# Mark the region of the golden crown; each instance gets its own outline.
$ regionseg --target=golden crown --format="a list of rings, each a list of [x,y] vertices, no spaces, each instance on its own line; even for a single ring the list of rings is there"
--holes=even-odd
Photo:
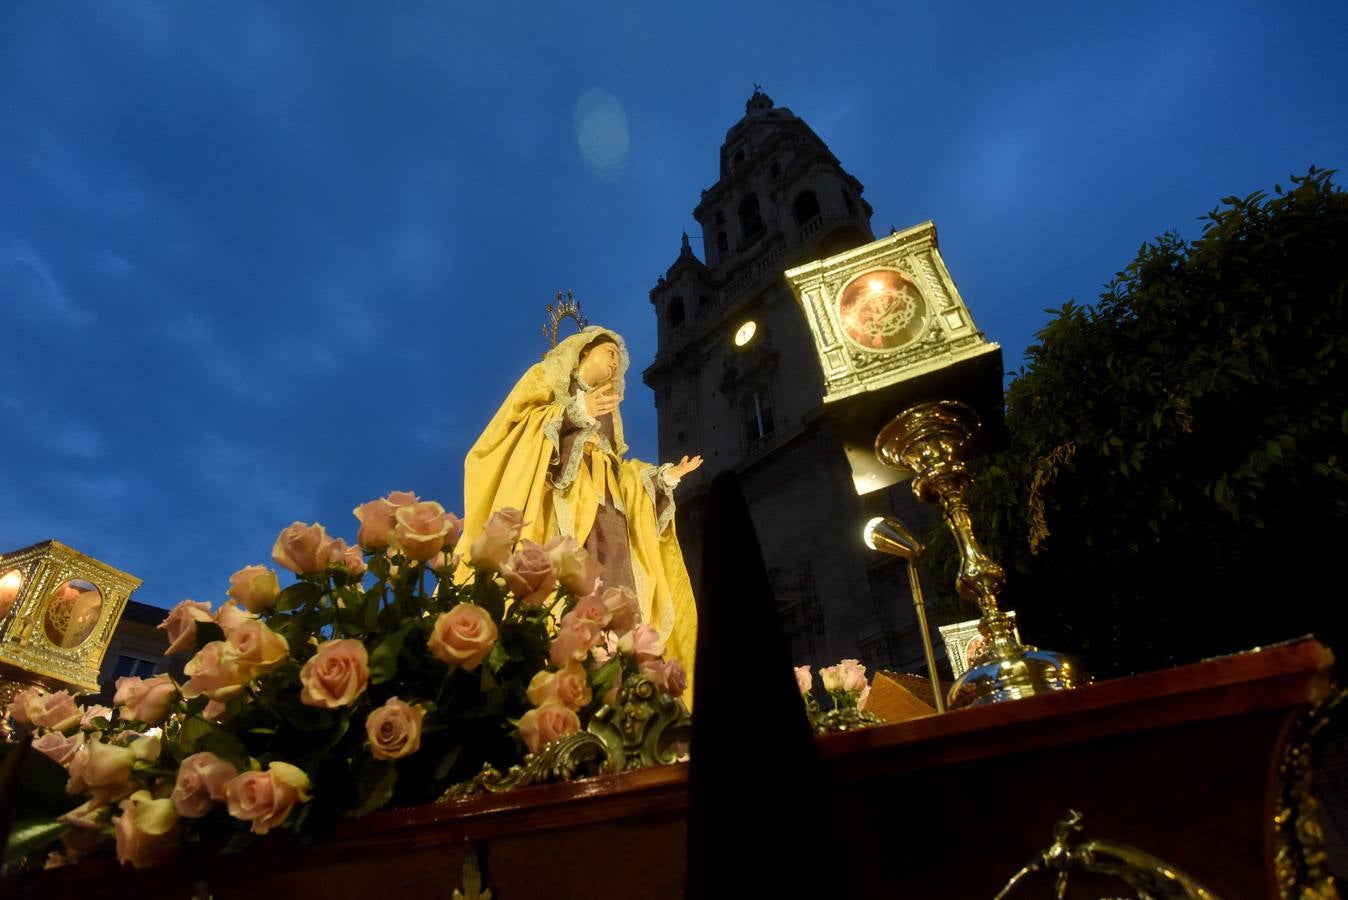
[[[582,330],[590,323],[581,313],[580,302],[575,299],[571,291],[567,290],[564,295],[562,291],[557,292],[555,302],[546,306],[549,317],[548,323],[542,327],[543,335],[549,340],[549,349],[556,348],[558,330],[563,319],[572,318]]]

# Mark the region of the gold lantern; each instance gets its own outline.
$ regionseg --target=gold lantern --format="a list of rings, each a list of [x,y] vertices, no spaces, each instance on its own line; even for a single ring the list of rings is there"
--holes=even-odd
[[[956,586],[962,596],[978,604],[987,648],[950,691],[951,708],[1011,699],[1074,687],[1090,679],[1072,657],[1021,645],[1010,617],[999,609],[997,597],[1006,580],[1002,567],[984,553],[974,534],[965,495],[971,480],[965,461],[997,445],[1004,437],[1001,348],[978,331],[938,251],[935,225],[930,221],[855,249],[791,269],[785,273],[809,323],[825,382],[824,406],[841,437],[859,495],[910,479],[917,498],[938,504],[959,549],[961,564]]]
[[[0,719],[13,696],[25,687],[39,685],[51,690],[68,689],[77,694],[97,692],[100,666],[116,626],[131,595],[141,584],[141,580],[53,540],[0,555]]]

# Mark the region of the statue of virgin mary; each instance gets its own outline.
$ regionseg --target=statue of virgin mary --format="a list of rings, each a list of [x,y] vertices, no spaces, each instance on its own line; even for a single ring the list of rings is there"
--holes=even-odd
[[[603,566],[605,587],[626,586],[636,592],[642,621],[656,628],[666,643],[665,656],[681,663],[692,686],[697,616],[691,585],[675,531],[673,491],[682,477],[702,464],[699,456],[659,466],[628,458],[620,409],[629,359],[623,338],[609,330],[591,325],[559,342],[518,381],[468,454],[465,463],[465,497],[462,546],[470,546],[494,511],[508,506],[521,510],[526,524],[520,536],[541,544],[558,535],[570,535]]]

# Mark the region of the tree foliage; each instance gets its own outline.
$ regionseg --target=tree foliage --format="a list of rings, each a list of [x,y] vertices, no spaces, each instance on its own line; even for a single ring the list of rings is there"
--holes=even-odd
[[[1332,172],[1312,169],[1285,190],[1224,199],[1193,243],[1171,232],[1145,245],[1091,307],[1066,303],[1039,333],[1006,396],[1010,447],[981,463],[970,498],[974,521],[989,552],[1009,569],[1004,605],[1017,611],[1027,641],[1081,654],[1100,676],[1138,671],[1242,649],[1312,631],[1337,642],[1345,588],[1334,562],[1348,535],[1348,325],[1344,311],[1348,277],[1348,197],[1332,183]],[[933,557],[947,569],[936,581],[951,584],[955,555],[947,537],[932,535]]]

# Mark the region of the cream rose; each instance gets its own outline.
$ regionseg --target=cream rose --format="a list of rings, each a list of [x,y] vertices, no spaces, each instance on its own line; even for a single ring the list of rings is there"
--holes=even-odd
[[[72,695],[67,690],[48,694],[40,694],[29,699],[25,709],[26,717],[32,726],[64,732],[77,727],[83,714],[83,709],[76,704]]]
[[[377,759],[392,760],[403,758],[419,750],[422,724],[425,714],[425,709],[407,703],[395,697],[389,699],[384,705],[375,710],[367,717],[365,725],[372,755]]]
[[[391,534],[396,524],[396,513],[399,508],[417,503],[419,499],[414,493],[405,491],[393,491],[385,498],[369,501],[353,510],[353,514],[361,523],[356,542],[361,546],[373,550],[382,550],[389,546]]]
[[[275,571],[261,565],[250,565],[231,575],[228,596],[251,613],[257,614],[273,606],[280,591],[279,583]]]
[[[424,562],[434,557],[447,546],[451,546],[461,529],[461,524],[457,517],[447,511],[436,501],[423,501],[399,508],[396,512],[393,542],[408,559]]]
[[[485,609],[469,603],[461,603],[438,617],[428,640],[428,647],[433,654],[446,663],[459,666],[470,671],[476,669],[491,651],[500,636],[497,627]]]
[[[273,558],[275,562],[298,575],[318,574],[323,572],[328,564],[328,546],[331,541],[322,524],[307,525],[298,521],[293,523],[280,533],[273,547]]]
[[[865,666],[861,665],[857,659],[844,659],[834,666],[821,669],[819,674],[825,690],[831,693],[842,692],[859,692],[868,686]]]
[[[582,598],[572,609],[570,613],[576,618],[592,622],[598,628],[602,629],[608,627],[612,619],[612,614],[604,602],[598,597],[592,594]]]
[[[549,744],[566,735],[580,731],[580,722],[576,713],[559,702],[550,701],[542,706],[528,711],[521,717],[519,728],[522,739],[531,753],[537,753]]]
[[[587,674],[581,664],[573,661],[558,672],[539,671],[532,679],[527,689],[528,700],[536,707],[541,707],[551,699],[573,710],[578,710],[589,704],[592,698],[592,692]]]
[[[110,707],[99,705],[87,707],[80,720],[80,728],[84,730],[96,730],[94,723],[94,719],[101,718],[111,721],[113,715],[113,711]]]
[[[610,614],[609,627],[620,635],[630,632],[639,622],[639,604],[637,596],[631,588],[620,586],[602,590],[601,599]]]
[[[184,671],[189,680],[181,687],[182,696],[188,699],[203,695],[213,700],[225,701],[241,692],[252,676],[249,669],[239,663],[235,650],[225,640],[207,643],[186,665]]]
[[[512,508],[504,508],[495,512],[484,525],[481,533],[476,539],[470,549],[470,561],[473,566],[485,570],[495,572],[509,555],[513,546],[519,538],[524,523],[522,511]]]
[[[210,603],[188,599],[181,601],[171,609],[168,615],[158,627],[165,631],[169,646],[164,654],[169,655],[191,652],[197,649],[196,626],[198,622],[213,622]]]
[[[245,622],[258,617],[233,603],[223,603],[214,615],[214,620],[227,637],[238,627]]]
[[[802,695],[810,693],[813,686],[813,677],[811,671],[811,666],[807,665],[794,667],[794,672],[798,689]]]
[[[5,712],[19,724],[26,727],[32,727],[33,722],[29,719],[27,709],[29,703],[44,696],[47,692],[39,686],[33,686],[16,693]]]
[[[141,790],[134,793],[121,804],[122,815],[114,820],[117,856],[120,863],[140,868],[151,866],[165,857],[177,843],[179,834],[179,816],[170,798],[154,799],[148,791]]]
[[[264,623],[256,619],[251,619],[241,624],[229,633],[227,643],[232,652],[234,662],[247,681],[278,669],[289,657],[289,644],[283,636],[273,631]]]
[[[132,789],[130,778],[134,762],[142,755],[131,747],[122,747],[95,740],[87,740],[79,746],[68,763],[69,777],[66,788],[68,794],[76,794],[92,791],[108,798],[123,796]]]
[[[335,639],[319,645],[316,653],[302,667],[300,678],[302,685],[300,699],[303,704],[329,709],[350,706],[359,695],[365,691],[370,675],[366,648],[361,641],[353,639]]]
[[[221,759],[209,752],[199,752],[186,757],[180,765],[171,797],[174,806],[180,816],[187,818],[201,818],[216,805],[225,801],[227,784],[239,774],[234,765]]]
[[[146,680],[136,677],[122,677],[117,680],[114,703],[119,706],[123,718],[153,725],[161,722],[167,717],[178,690],[170,676],[165,673]]]
[[[352,578],[358,578],[364,574],[368,568],[359,545],[347,546],[343,539],[335,539],[329,547],[329,565],[343,567]]]
[[[579,546],[572,536],[557,536],[548,541],[545,547],[556,571],[558,582],[571,593],[577,596],[585,596],[594,591],[597,579],[602,575],[603,569],[584,547]]]
[[[273,761],[266,772],[247,772],[234,777],[226,786],[226,801],[230,815],[239,820],[250,822],[252,832],[262,835],[274,828],[283,825],[296,806],[309,800],[310,780],[303,770],[288,763]]]
[[[543,546],[527,539],[521,541],[517,551],[500,564],[498,571],[518,600],[526,606],[542,606],[553,592],[557,583],[557,574],[552,558]]]

